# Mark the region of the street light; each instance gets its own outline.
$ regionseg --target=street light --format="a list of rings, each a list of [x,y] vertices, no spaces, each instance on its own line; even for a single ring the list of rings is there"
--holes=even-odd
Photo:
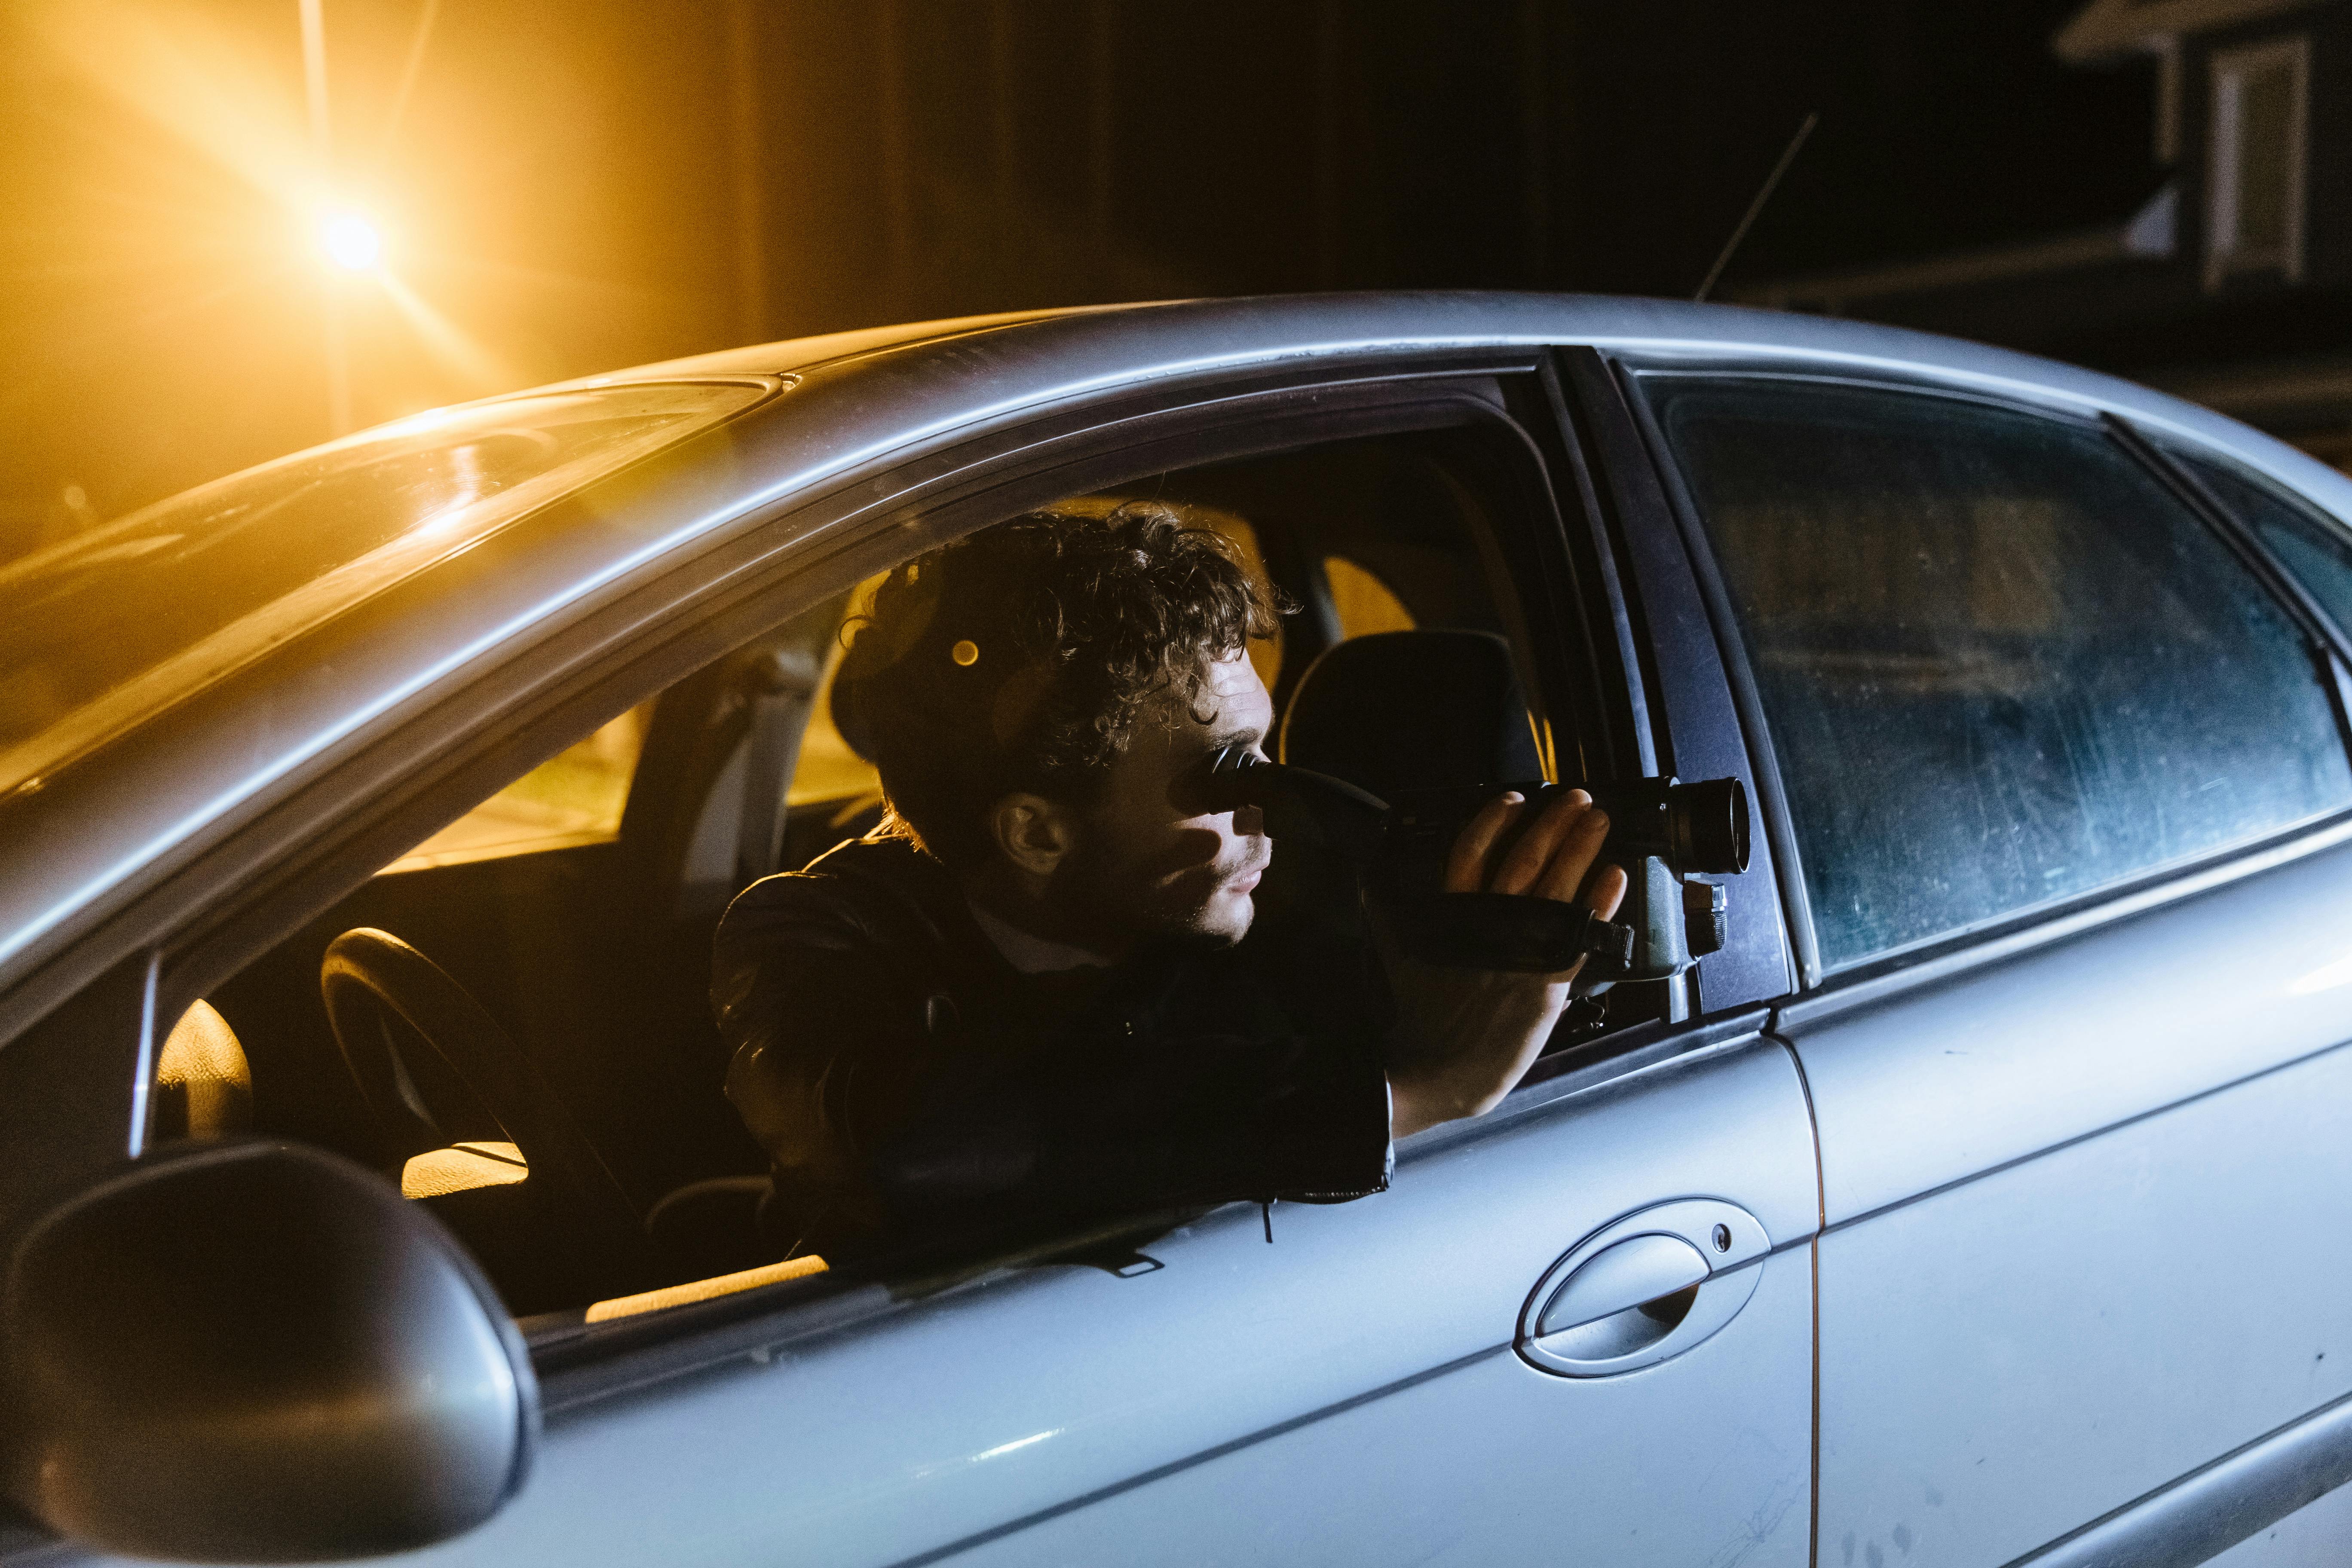
[[[383,259],[383,238],[376,224],[362,212],[346,209],[326,213],[317,225],[317,243],[327,260],[335,267],[352,273],[367,273],[378,268]]]

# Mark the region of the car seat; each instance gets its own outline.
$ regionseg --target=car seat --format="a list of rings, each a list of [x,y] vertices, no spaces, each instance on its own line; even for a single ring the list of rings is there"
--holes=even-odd
[[[1363,636],[1334,645],[1313,661],[1290,698],[1280,729],[1276,760],[1339,777],[1386,799],[1400,792],[1539,779],[1542,760],[1507,641],[1493,632],[1445,628],[1423,628]]]

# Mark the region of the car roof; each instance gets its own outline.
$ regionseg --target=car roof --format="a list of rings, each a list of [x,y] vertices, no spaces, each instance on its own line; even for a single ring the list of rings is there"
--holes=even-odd
[[[267,657],[168,705],[33,788],[0,798],[0,999],[74,941],[415,706],[588,613],[627,582],[726,538],[750,515],[995,423],[1129,385],[1195,379],[1265,365],[1386,358],[1418,351],[1586,343],[1659,363],[1736,361],[1910,376],[2091,411],[2111,411],[2224,447],[2339,514],[2352,517],[2352,482],[2302,454],[2210,412],[2115,378],[2005,351],[1879,325],[1728,306],[1574,295],[1427,292],[1287,296],[1015,313],[904,325],[740,348],[562,383],[516,397],[595,387],[743,378],[767,382],[772,394],[721,426],[558,501],[384,592],[385,605],[341,605]]]

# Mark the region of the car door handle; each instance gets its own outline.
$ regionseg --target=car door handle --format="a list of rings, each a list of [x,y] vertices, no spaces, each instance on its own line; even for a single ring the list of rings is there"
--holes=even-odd
[[[1715,1199],[1685,1199],[1626,1215],[1588,1237],[1547,1271],[1523,1310],[1518,1347],[1521,1355],[1541,1370],[1572,1377],[1603,1376],[1654,1364],[1689,1349],[1725,1326],[1752,1294],[1761,1269],[1754,1267],[1771,1247],[1760,1223],[1738,1206]]]
[[[1577,1267],[1559,1287],[1538,1318],[1537,1337],[1566,1351],[1566,1336],[1574,1333],[1583,1356],[1625,1353],[1662,1336],[1678,1323],[1683,1313],[1671,1308],[1668,1300],[1706,1279],[1713,1270],[1705,1257],[1685,1239],[1654,1232],[1615,1242]]]

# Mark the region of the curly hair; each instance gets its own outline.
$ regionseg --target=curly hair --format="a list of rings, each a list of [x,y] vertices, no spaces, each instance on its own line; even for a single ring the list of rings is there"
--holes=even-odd
[[[1198,698],[1206,659],[1227,658],[1276,630],[1276,607],[1223,536],[1152,503],[1128,503],[1099,518],[1047,510],[1023,515],[925,554],[890,572],[877,588],[869,610],[845,629],[850,639],[834,686],[834,717],[845,739],[877,767],[890,810],[888,826],[953,867],[979,864],[992,850],[986,813],[1007,794],[1028,791],[1081,807],[1091,804],[1112,761],[1125,750],[1148,703],[1171,689],[1187,704]]]

